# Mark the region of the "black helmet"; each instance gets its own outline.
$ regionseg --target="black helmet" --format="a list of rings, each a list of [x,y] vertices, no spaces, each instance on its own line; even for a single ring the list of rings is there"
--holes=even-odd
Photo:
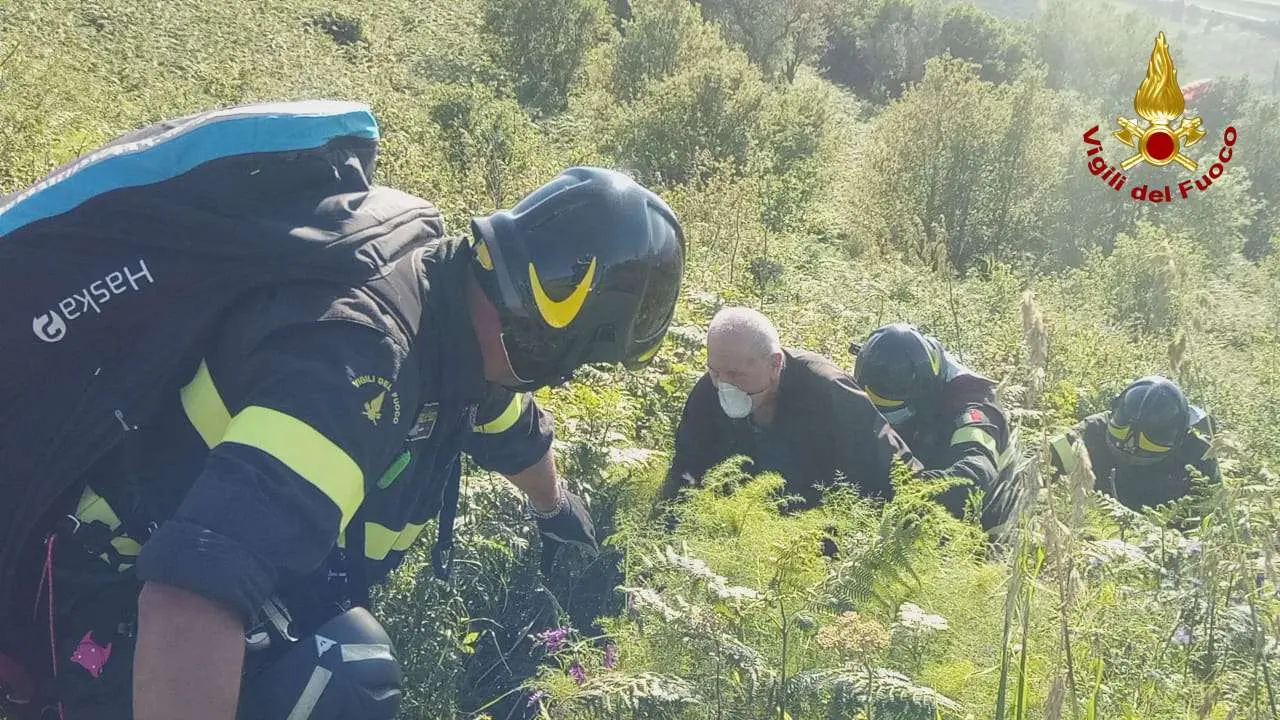
[[[1141,463],[1157,462],[1180,444],[1191,426],[1191,410],[1184,394],[1174,382],[1160,376],[1148,376],[1133,382],[1112,400],[1107,439],[1112,448]]]
[[[684,260],[684,232],[671,208],[658,196],[619,172],[591,167],[572,167],[523,199],[515,208],[472,219],[477,276],[488,299],[497,307],[502,323],[504,343],[522,390],[565,382],[580,365],[594,362],[621,363],[632,370],[644,365],[656,354],[672,318],[682,279]]]
[[[850,350],[857,355],[854,374],[856,382],[882,412],[891,412],[909,405],[918,405],[934,394],[943,382],[944,359],[942,350],[935,341],[925,336],[915,328],[905,324],[890,324],[876,329],[861,347],[851,346]]]

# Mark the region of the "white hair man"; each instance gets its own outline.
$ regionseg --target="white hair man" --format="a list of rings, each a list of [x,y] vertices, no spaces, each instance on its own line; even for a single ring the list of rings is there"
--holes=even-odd
[[[756,310],[729,306],[716,314],[708,329],[707,372],[690,392],[676,436],[674,457],[659,499],[672,499],[682,487],[699,483],[704,472],[736,454],[752,457],[754,472],[776,471],[785,477],[787,493],[802,496],[808,506],[820,500],[820,487],[842,477],[868,496],[891,497],[890,466],[896,455],[915,471],[922,469],[907,447],[852,378],[828,358],[803,350],[784,347],[772,322]]]

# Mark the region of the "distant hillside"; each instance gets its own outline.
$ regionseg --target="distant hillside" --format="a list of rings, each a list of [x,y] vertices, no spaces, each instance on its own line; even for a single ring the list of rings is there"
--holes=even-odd
[[[1116,0],[1112,3],[1123,11],[1146,15],[1153,31],[1162,30],[1167,32],[1182,83],[1212,77],[1246,75],[1261,93],[1280,96],[1280,4],[1269,0],[1190,0],[1175,2],[1167,0]],[[973,0],[975,5],[1001,17],[1018,20],[1029,20],[1035,17],[1042,6],[1041,0]],[[1150,38],[1135,38],[1135,43],[1148,44]],[[1143,68],[1135,68],[1135,74],[1143,72]]]

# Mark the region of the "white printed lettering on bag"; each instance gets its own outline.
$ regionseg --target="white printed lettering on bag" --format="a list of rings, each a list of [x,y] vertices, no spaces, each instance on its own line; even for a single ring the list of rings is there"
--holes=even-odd
[[[32,326],[33,332],[39,340],[51,343],[58,342],[66,336],[69,322],[90,313],[102,314],[104,306],[114,297],[130,291],[141,291],[145,285],[155,284],[154,279],[143,258],[138,258],[136,267],[131,264],[95,280],[59,301],[54,308],[33,317]]]

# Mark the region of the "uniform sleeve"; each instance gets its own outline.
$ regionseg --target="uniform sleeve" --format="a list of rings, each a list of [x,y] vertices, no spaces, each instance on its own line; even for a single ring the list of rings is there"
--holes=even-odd
[[[710,376],[704,375],[695,385],[686,401],[680,422],[676,429],[672,461],[659,493],[658,500],[663,501],[674,499],[681,489],[699,481],[707,470],[728,457],[724,444],[713,437],[718,418],[713,418],[712,413],[720,411]]]
[[[1201,432],[1201,426],[1192,430],[1188,439],[1188,455],[1186,464],[1192,466],[1212,483],[1217,483],[1221,482],[1220,470],[1212,448],[1212,442],[1209,436]]]
[[[464,449],[482,468],[508,476],[514,475],[532,466],[544,457],[550,448],[554,438],[554,424],[552,418],[538,406],[530,393],[516,393],[497,385],[491,385],[487,399],[478,407],[473,431],[464,444]]]
[[[899,457],[913,472],[920,472],[923,468],[903,440],[850,377],[842,375],[834,379],[829,395],[832,420],[835,436],[832,441],[854,451],[841,455],[855,459],[840,468],[849,482],[857,484],[864,495],[879,495],[887,500],[894,496],[890,475],[894,457]]]
[[[1079,464],[1074,445],[1082,435],[1084,431],[1084,424],[1080,423],[1069,430],[1052,438],[1050,444],[1051,465],[1058,474],[1065,475],[1071,474]]]
[[[979,489],[990,493],[997,482],[1008,441],[1005,419],[1002,411],[990,402],[975,401],[966,404],[953,420],[947,466],[930,470],[922,476],[961,478],[970,481],[970,485],[953,487],[938,499],[953,515],[960,516],[970,489]]]
[[[161,526],[144,547],[137,565],[139,579],[174,585],[228,605],[248,619],[270,595],[281,575],[307,573],[319,566],[365,497],[401,446],[418,399],[416,366],[404,363],[405,351],[379,330],[349,321],[324,320],[283,326],[234,351],[215,351],[181,393],[188,419],[210,448],[204,468],[173,517]],[[222,347],[235,345],[234,337],[225,335]]]

